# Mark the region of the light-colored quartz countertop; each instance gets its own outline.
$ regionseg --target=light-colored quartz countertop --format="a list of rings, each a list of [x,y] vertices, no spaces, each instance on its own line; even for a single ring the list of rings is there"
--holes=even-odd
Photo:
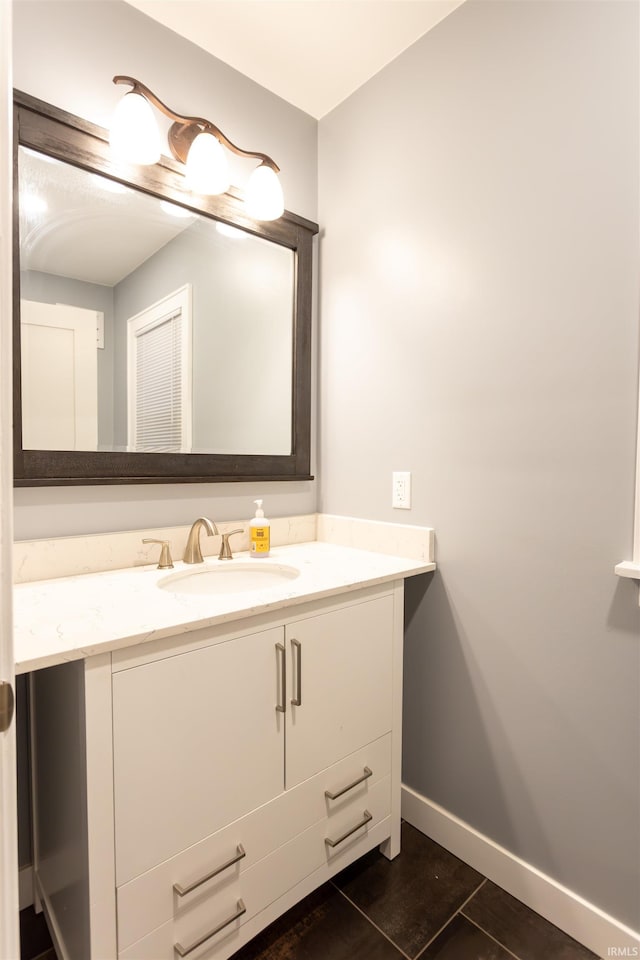
[[[317,541],[273,547],[269,558],[251,560],[246,553],[237,553],[232,561],[220,561],[207,558],[202,567],[176,562],[173,570],[160,570],[154,565],[16,584],[14,594],[14,654],[17,674],[148,641],[222,623],[431,571],[436,565],[425,560],[408,559]],[[260,566],[284,564],[300,570],[297,578],[263,589],[223,594],[178,594],[159,587],[158,582],[176,574],[223,565],[230,569],[233,563],[245,561]]]

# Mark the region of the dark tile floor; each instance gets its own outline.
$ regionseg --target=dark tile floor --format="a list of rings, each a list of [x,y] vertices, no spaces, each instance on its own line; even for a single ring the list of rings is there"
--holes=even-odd
[[[376,850],[366,855],[287,912],[233,956],[233,960],[414,960],[567,960],[599,960],[595,955],[411,826],[405,823],[402,829],[402,854],[391,863]],[[22,960],[54,960],[54,954],[41,954],[51,942],[34,941],[41,953],[34,953],[23,938]],[[35,918],[32,911],[24,927],[32,925]]]
[[[55,954],[46,924],[43,913],[36,914],[32,906],[20,911],[20,932],[21,960],[56,960]]]
[[[402,829],[402,854],[390,863],[375,849],[288,912],[234,955],[233,960],[403,960],[573,960],[597,960],[597,956],[405,822]]]

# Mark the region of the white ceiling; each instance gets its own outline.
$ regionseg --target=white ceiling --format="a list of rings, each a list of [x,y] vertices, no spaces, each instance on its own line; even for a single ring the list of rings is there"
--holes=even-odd
[[[318,119],[326,114],[457,7],[465,0],[126,0],[133,6],[209,52],[287,101]]]

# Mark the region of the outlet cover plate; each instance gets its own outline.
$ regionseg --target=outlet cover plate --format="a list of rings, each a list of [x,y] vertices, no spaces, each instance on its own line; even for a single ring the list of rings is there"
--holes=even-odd
[[[407,471],[394,471],[392,474],[392,508],[401,509],[410,509],[411,505],[411,473]]]

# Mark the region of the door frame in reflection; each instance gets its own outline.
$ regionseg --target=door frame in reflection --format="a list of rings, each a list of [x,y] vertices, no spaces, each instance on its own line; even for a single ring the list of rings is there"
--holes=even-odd
[[[192,448],[192,291],[190,283],[185,285],[127,320],[127,394],[128,450],[133,451],[181,452],[188,453]],[[175,350],[173,343],[169,345],[170,353],[166,358],[170,371],[170,382],[159,386],[167,388],[164,400],[165,408],[169,406],[172,423],[178,418],[179,432],[176,444],[171,444],[168,435],[164,443],[154,446],[139,441],[139,421],[142,415],[139,402],[139,346],[142,337],[165,324],[173,322],[177,317],[180,321],[177,333],[179,349]],[[178,397],[171,396],[171,385],[179,383]]]

